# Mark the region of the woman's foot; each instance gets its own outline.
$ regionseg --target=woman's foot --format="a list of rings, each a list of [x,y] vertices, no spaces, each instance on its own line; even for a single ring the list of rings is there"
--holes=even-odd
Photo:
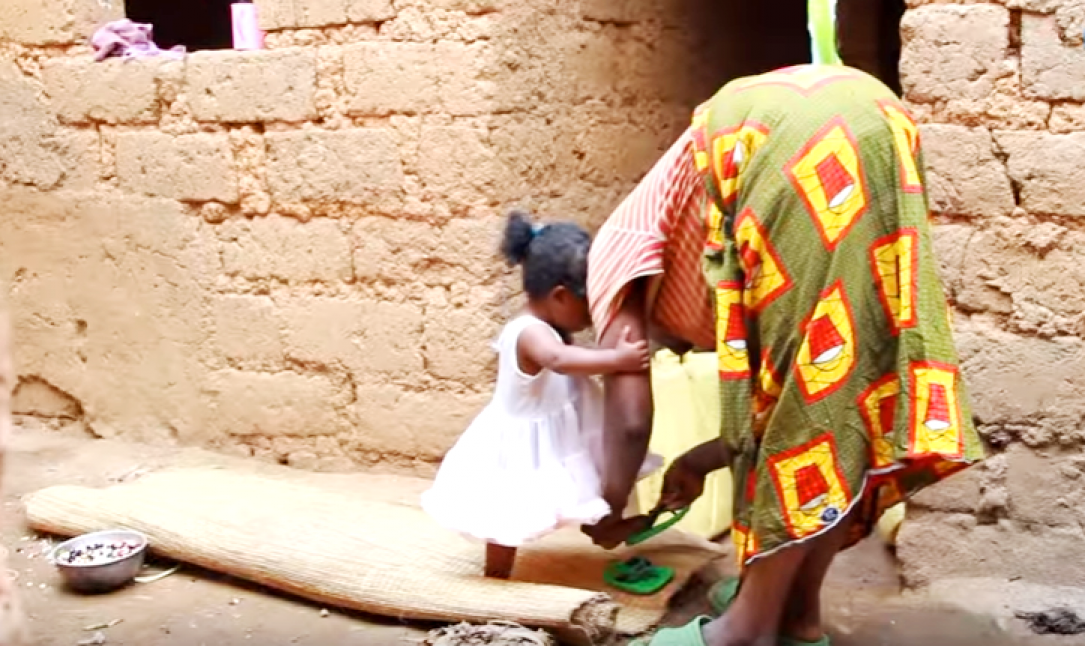
[[[781,624],[779,633],[780,637],[779,644],[783,646],[821,646],[829,643],[821,622],[819,609],[815,608],[804,611],[794,612],[789,608]]]
[[[782,625],[780,631],[781,643],[785,642],[790,645],[809,644],[820,644],[827,639],[824,630],[819,621],[802,623],[786,623]]]
[[[777,646],[831,646],[831,641],[827,635],[823,635],[820,639],[813,641],[806,641],[794,639],[786,637],[778,637]]]
[[[705,646],[777,646],[777,637],[774,631],[758,630],[734,618],[732,614],[727,614],[704,626],[703,635]]]
[[[744,636],[731,632],[724,619],[711,619],[707,617],[698,617],[688,624],[678,627],[661,629],[652,635],[632,642],[631,646],[777,646],[775,636],[771,635],[764,635],[757,637]]]

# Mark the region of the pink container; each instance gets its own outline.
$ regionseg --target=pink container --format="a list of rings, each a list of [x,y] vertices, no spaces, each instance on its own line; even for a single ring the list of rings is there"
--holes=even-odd
[[[233,46],[235,50],[258,50],[263,48],[264,42],[264,32],[259,28],[257,7],[251,1],[231,4]]]

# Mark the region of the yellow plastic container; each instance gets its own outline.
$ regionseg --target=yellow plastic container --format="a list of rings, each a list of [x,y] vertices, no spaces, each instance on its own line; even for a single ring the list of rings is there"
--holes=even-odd
[[[640,513],[648,513],[658,501],[665,469],[675,459],[690,449],[706,441],[719,437],[720,420],[718,368],[715,353],[690,353],[683,359],[668,350],[660,350],[652,359],[652,383],[655,412],[650,450],[664,458],[666,466],[651,476],[640,481],[636,489],[636,500]],[[730,529],[732,515],[732,478],[729,468],[711,474],[706,483],[705,493],[692,507],[689,513],[676,527],[705,538],[712,538]]]
[[[898,503],[898,504],[886,510],[878,522],[876,528],[878,534],[887,545],[895,546],[899,530],[905,519],[906,513],[905,503]]]

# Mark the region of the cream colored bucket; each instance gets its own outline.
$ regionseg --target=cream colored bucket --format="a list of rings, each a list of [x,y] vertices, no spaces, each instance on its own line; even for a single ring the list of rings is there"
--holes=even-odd
[[[715,353],[690,353],[683,359],[668,350],[660,350],[654,357],[652,363],[652,382],[655,413],[650,451],[663,457],[667,466],[675,459],[690,449],[706,441],[719,437],[720,415],[718,369]],[[717,536],[730,528],[732,513],[732,477],[729,468],[709,475],[704,494],[676,527],[705,538]],[[648,513],[657,503],[666,467],[638,483],[636,490],[637,503],[641,513]]]

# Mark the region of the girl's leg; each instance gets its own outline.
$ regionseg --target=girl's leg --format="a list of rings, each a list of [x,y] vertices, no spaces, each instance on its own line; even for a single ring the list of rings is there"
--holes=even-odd
[[[844,546],[855,517],[854,512],[843,519],[838,526],[816,541],[800,568],[790,592],[785,608],[780,630],[781,635],[804,642],[814,642],[822,638],[824,631],[821,619],[821,604],[820,593],[828,571],[835,557]]]
[[[507,579],[511,576],[515,560],[516,552],[516,548],[504,546],[492,543],[487,543],[486,547],[485,576],[490,578]]]

